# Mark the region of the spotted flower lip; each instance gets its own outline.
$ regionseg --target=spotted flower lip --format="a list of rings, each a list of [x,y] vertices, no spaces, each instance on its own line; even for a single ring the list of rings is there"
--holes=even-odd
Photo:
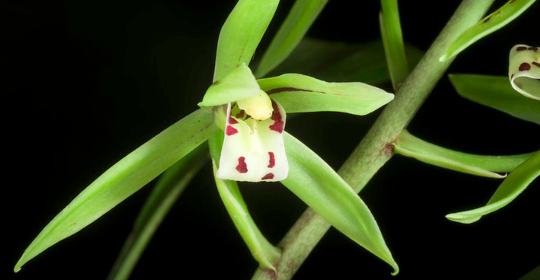
[[[283,136],[286,120],[286,115],[284,110],[277,102],[272,100],[271,103],[272,112],[269,118],[262,120],[257,120],[248,115],[236,105],[228,103],[224,132],[224,139],[217,174],[218,178],[237,181],[258,182],[262,181],[271,182],[284,180],[288,174],[288,163],[285,151]]]
[[[517,44],[511,50],[509,56],[509,69],[508,74],[512,87],[521,94],[532,99],[540,100],[540,48],[521,44]]]

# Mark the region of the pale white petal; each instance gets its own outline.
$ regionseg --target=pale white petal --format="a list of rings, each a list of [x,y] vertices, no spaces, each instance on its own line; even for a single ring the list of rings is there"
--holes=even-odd
[[[509,70],[508,74],[513,88],[520,93],[525,96],[533,99],[540,100],[540,48],[521,44],[513,47],[510,52],[509,59]]]
[[[286,117],[285,112],[278,103],[272,102],[274,109],[271,118],[262,121],[258,121],[251,118],[245,120],[232,116],[230,103],[227,109],[227,119],[224,131],[224,138],[217,175],[220,179],[225,179],[239,181],[257,182],[264,181],[280,181],[286,178],[288,174],[288,164],[285,151],[283,137],[283,132]]]

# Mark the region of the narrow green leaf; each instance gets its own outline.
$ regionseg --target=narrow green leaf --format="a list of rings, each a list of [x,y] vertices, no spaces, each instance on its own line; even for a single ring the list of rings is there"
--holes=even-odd
[[[409,70],[407,59],[405,53],[405,48],[401,28],[398,4],[397,0],[381,0],[382,10],[379,16],[379,20],[382,40],[385,52],[388,69],[393,86],[394,89],[397,89],[400,83],[407,77]]]
[[[258,84],[250,69],[243,63],[236,68],[232,70],[222,79],[216,82],[209,87],[204,96],[202,101],[198,105],[202,107],[209,106],[214,106],[221,105],[258,95],[260,89]]]
[[[312,24],[329,0],[296,0],[293,6],[271,42],[268,48],[265,52],[258,66],[256,73],[257,77],[261,77],[265,75],[287,58],[294,49],[300,42]]]
[[[272,245],[263,235],[253,220],[243,198],[236,182],[228,180],[222,180],[218,178],[216,174],[217,170],[216,162],[219,162],[223,140],[223,131],[216,129],[213,135],[209,140],[210,151],[213,161],[214,177],[219,194],[235,226],[239,232],[242,238],[248,247],[252,255],[259,263],[262,267],[275,270],[274,265],[280,257],[280,250]]]
[[[239,0],[222,27],[218,40],[215,67],[214,76],[214,81],[220,80],[231,71],[243,63],[248,65],[252,58],[278,6],[279,0]]]
[[[166,129],[122,159],[106,171],[86,188],[47,225],[32,242],[23,254],[13,269],[18,272],[22,266],[37,255],[58,242],[74,234],[94,221],[155,178],[206,140],[210,134],[213,121],[212,111],[197,110]]]
[[[301,112],[333,111],[361,115],[368,114],[386,104],[393,99],[393,94],[388,93],[381,89],[370,85],[358,82],[338,83],[330,83],[307,76],[299,74],[286,74],[275,77],[262,79],[258,80],[260,87],[270,94],[272,98],[280,103],[288,113]]]
[[[462,96],[477,103],[490,107],[509,114],[518,118],[540,124],[540,101],[534,100],[523,96],[515,91],[511,86],[507,77],[499,76],[493,76],[466,74],[450,74],[449,78],[458,93]]]
[[[207,160],[207,146],[204,144],[180,160],[161,175],[159,180],[144,205],[135,222],[133,229],[129,235],[108,277],[111,280],[127,280],[143,252],[161,223],[186,187],[195,175],[201,168]]]
[[[389,77],[385,60],[385,55],[383,46],[380,41],[371,41],[360,44],[349,44],[341,42],[327,41],[310,38],[304,38],[287,59],[274,70],[270,73],[275,75],[285,73],[301,73],[329,81],[349,82],[354,81],[360,81],[371,84],[379,84],[388,81]],[[406,46],[407,57],[409,58],[409,62],[413,65],[421,58],[423,52],[410,46]]]
[[[482,20],[468,29],[452,42],[444,55],[440,57],[439,61],[444,61],[455,56],[474,43],[484,37],[502,28],[520,15],[532,5],[537,0],[510,0],[497,10],[487,16]]]
[[[515,169],[509,175],[498,188],[485,206],[471,210],[449,214],[445,217],[450,220],[461,223],[469,224],[478,221],[483,216],[498,210],[509,204],[511,202],[526,189],[528,185],[540,175],[540,151],[537,151],[524,162]]]
[[[429,143],[416,137],[404,130],[394,144],[394,151],[398,154],[405,156],[414,158],[420,161],[433,165],[452,170],[473,175],[494,178],[504,178],[505,176],[494,172],[509,172],[513,170],[531,156],[531,153],[526,154],[502,156],[480,155],[465,153],[452,150]]]
[[[399,272],[399,268],[386,244],[375,219],[366,205],[345,181],[323,160],[319,156],[290,134],[285,133],[285,143],[289,164],[289,177],[281,182],[291,191],[313,209],[334,227],[360,245],[392,266],[395,275]]]

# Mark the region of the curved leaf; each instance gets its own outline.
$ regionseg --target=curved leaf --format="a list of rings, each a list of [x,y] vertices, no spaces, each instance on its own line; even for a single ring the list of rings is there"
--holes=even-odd
[[[37,255],[58,242],[74,234],[96,220],[111,209],[155,178],[206,140],[210,134],[213,121],[212,111],[197,110],[166,129],[119,161],[106,171],[86,188],[57,215],[39,234],[26,249],[14,268],[16,272],[26,263]]]
[[[285,186],[334,227],[360,245],[392,266],[394,270],[394,274],[398,274],[399,268],[386,244],[375,219],[366,205],[345,181],[323,160],[319,156],[290,134],[285,133],[285,142],[290,170],[288,178],[282,181]]]
[[[497,10],[487,16],[482,20],[468,29],[452,42],[444,55],[440,57],[439,61],[444,61],[456,55],[477,41],[503,27],[519,16],[537,0],[510,0]]]
[[[272,245],[263,235],[253,220],[236,182],[228,180],[222,180],[217,177],[217,169],[216,162],[219,162],[221,151],[221,146],[223,142],[223,133],[216,129],[215,133],[209,140],[209,145],[213,163],[214,177],[218,191],[227,211],[239,233],[249,249],[252,255],[259,263],[262,267],[275,270],[274,266],[280,255],[280,250]]]
[[[402,34],[397,0],[381,0],[382,11],[379,16],[379,20],[382,40],[385,52],[385,55],[390,76],[394,89],[397,89],[399,84],[405,79],[409,72],[407,59],[405,53],[405,49]]]
[[[507,77],[499,76],[493,76],[466,74],[450,74],[449,78],[458,93],[462,96],[477,103],[490,107],[509,114],[518,118],[540,124],[540,101],[527,98],[514,91],[509,82]]]
[[[330,83],[307,76],[299,74],[286,74],[275,77],[262,79],[258,80],[260,87],[272,95],[270,96],[283,106],[286,112],[290,113],[299,112],[306,112],[329,111],[342,112],[359,115],[364,115],[370,113],[391,101],[393,99],[393,95],[379,88],[362,83],[357,82],[341,83]]]
[[[531,153],[527,154],[500,156],[482,155],[470,154],[452,150],[435,145],[420,139],[412,135],[404,130],[394,144],[394,151],[398,154],[405,156],[414,158],[420,161],[433,165],[448,169],[473,175],[494,178],[504,178],[505,176],[494,172],[510,172],[532,155]]]
[[[239,0],[222,27],[218,40],[214,76],[213,80],[218,81],[228,74],[233,69],[244,63],[248,65],[252,58],[278,6],[279,0]]]
[[[540,151],[536,151],[533,155],[514,170],[501,184],[485,206],[471,210],[454,213],[446,215],[448,219],[456,222],[468,224],[478,221],[483,216],[498,210],[509,204],[511,202],[526,189],[529,184],[540,175]]]
[[[296,0],[293,6],[271,42],[268,48],[265,52],[257,68],[256,74],[259,78],[265,75],[287,58],[294,49],[300,42],[312,24],[329,0]]]
[[[214,82],[207,90],[202,100],[198,105],[202,107],[222,105],[239,100],[248,98],[259,94],[260,89],[258,84],[250,69],[243,63],[236,68],[232,70],[221,80]]]
[[[159,226],[184,190],[194,176],[201,168],[207,160],[207,146],[203,144],[179,161],[162,174],[144,205],[135,222],[133,229],[129,235],[108,277],[109,280],[127,280],[136,264]]]

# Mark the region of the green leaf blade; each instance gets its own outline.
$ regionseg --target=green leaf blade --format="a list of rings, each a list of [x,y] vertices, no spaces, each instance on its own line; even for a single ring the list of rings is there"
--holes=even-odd
[[[385,52],[386,59],[390,76],[394,89],[397,89],[400,83],[405,79],[409,72],[409,70],[402,33],[401,28],[398,5],[397,0],[381,0],[382,11],[379,16],[379,20],[382,40]]]
[[[464,173],[473,175],[499,179],[506,177],[495,172],[510,172],[530,157],[532,153],[526,154],[502,156],[482,155],[471,154],[453,150],[438,146],[418,138],[404,130],[394,144],[394,151],[398,154],[416,159],[423,162],[440,167]]]
[[[399,268],[385,242],[381,232],[373,216],[367,206],[345,181],[323,160],[301,142],[286,132],[285,137],[285,144],[290,167],[289,177],[282,182],[286,187],[320,215],[333,226],[352,240],[392,266],[395,275],[399,272]]]
[[[144,205],[135,222],[133,229],[129,235],[107,279],[112,280],[127,280],[135,266],[157,229],[179,197],[192,179],[208,159],[206,145],[203,144],[180,160],[162,174]]]
[[[229,180],[222,180],[217,177],[217,169],[216,162],[219,162],[223,140],[223,131],[216,129],[213,135],[209,140],[210,151],[213,162],[214,179],[221,199],[229,215],[240,235],[246,244],[255,260],[257,260],[262,267],[275,271],[275,266],[281,254],[279,249],[271,244],[264,236],[252,218],[236,182]]]
[[[74,234],[96,220],[115,206],[134,193],[205,141],[209,136],[213,122],[213,113],[206,110],[197,110],[169,127],[122,159],[106,171],[86,188],[57,215],[45,227],[26,249],[14,268],[16,272],[27,262],[48,248],[60,241]]]
[[[268,48],[263,55],[256,72],[257,77],[261,77],[265,75],[286,59],[303,38],[308,30],[328,1],[329,0],[296,0],[289,13],[271,42]]]
[[[446,215],[446,218],[452,221],[462,223],[469,224],[478,221],[483,216],[496,211],[504,207],[510,203],[522,193],[540,174],[540,151],[537,151],[510,174],[497,189],[485,206],[471,210],[458,212]]]
[[[478,103],[509,114],[517,118],[535,123],[540,125],[540,101],[525,97],[515,91],[511,86],[507,77],[501,76],[494,76],[467,74],[452,74],[448,77],[458,93],[463,97]]]
[[[244,63],[248,66],[278,6],[279,0],[239,0],[234,8],[229,15],[220,32],[217,48],[214,76],[214,81],[218,81],[228,74],[233,69]]]
[[[481,21],[474,25],[464,32],[456,39],[451,44],[444,55],[438,60],[444,61],[455,56],[468,47],[484,37],[498,30],[511,22],[528,9],[536,0],[511,0],[489,15],[487,16]]]
[[[330,83],[307,76],[298,74],[285,74],[275,77],[262,79],[258,80],[259,84],[263,90],[267,91],[271,96],[275,100],[283,106],[286,112],[292,113],[299,112],[308,112],[331,111],[348,113],[358,115],[365,115],[385,105],[393,99],[393,95],[379,88],[362,83],[357,82],[341,83]]]

